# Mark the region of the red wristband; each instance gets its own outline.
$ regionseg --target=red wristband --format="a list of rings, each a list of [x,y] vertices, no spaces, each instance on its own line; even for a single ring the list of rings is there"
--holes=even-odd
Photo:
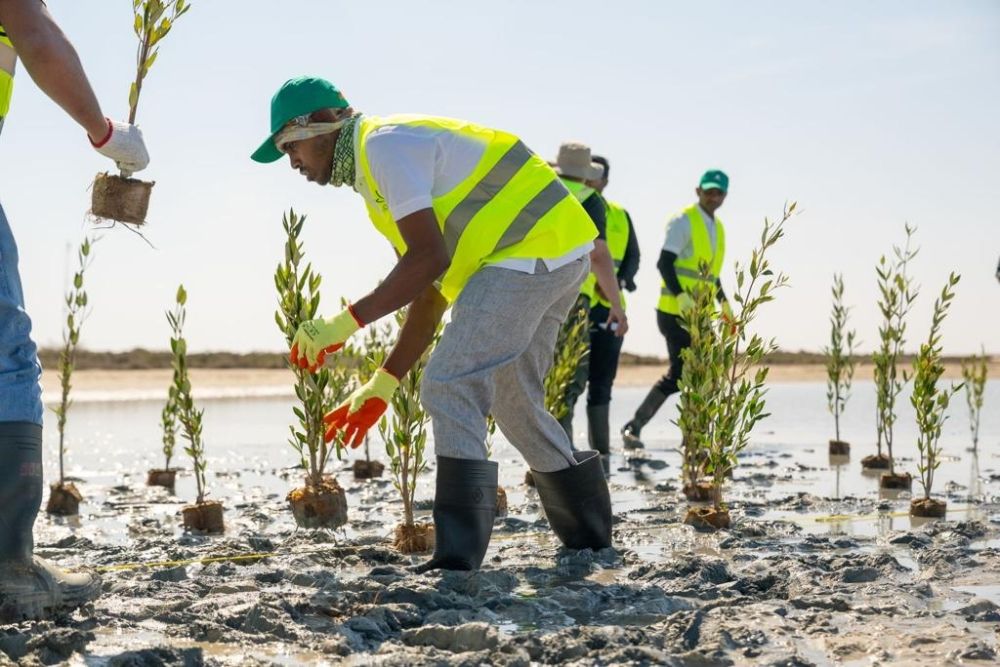
[[[364,328],[366,325],[357,314],[354,309],[353,304],[348,304],[347,309],[359,327],[360,328]]]
[[[104,146],[110,139],[113,133],[113,128],[112,121],[106,117],[108,130],[106,136],[98,142],[93,142],[88,133],[88,139],[91,143],[94,148],[100,148]]]

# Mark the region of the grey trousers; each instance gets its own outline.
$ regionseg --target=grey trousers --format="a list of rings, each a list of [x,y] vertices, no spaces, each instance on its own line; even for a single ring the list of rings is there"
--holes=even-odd
[[[557,335],[591,266],[587,256],[548,273],[539,261],[539,272],[528,274],[498,267],[484,267],[471,278],[453,305],[452,318],[426,367],[421,393],[422,404],[431,416],[436,455],[461,459],[486,460],[486,417],[492,413],[500,429],[534,471],[553,472],[576,464],[570,443],[560,424],[544,408],[544,380],[552,364]]]

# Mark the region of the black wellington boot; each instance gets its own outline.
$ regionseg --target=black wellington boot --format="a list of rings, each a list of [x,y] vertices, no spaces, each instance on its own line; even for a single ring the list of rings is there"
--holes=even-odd
[[[653,387],[638,408],[632,420],[625,424],[621,431],[626,449],[640,449],[645,447],[640,438],[641,430],[653,417],[668,397],[656,387]]]
[[[414,572],[421,573],[436,569],[459,570],[474,570],[480,567],[490,541],[495,514],[498,479],[498,467],[497,462],[459,459],[438,456],[433,518],[435,529],[435,550],[432,559],[414,568]]]
[[[33,557],[33,525],[41,504],[43,490],[42,469],[42,427],[26,422],[0,422],[0,495],[0,623],[42,618],[78,607],[95,598],[100,593],[100,580],[91,574],[66,572],[38,557]]]
[[[588,406],[587,409],[589,444],[591,449],[596,451],[605,456],[609,455],[610,447],[609,404],[594,406]]]
[[[596,451],[573,452],[578,464],[556,472],[532,471],[538,493],[548,520],[553,530],[566,547],[574,549],[590,548],[596,550],[611,546],[612,511],[610,495],[601,461],[601,455]]]

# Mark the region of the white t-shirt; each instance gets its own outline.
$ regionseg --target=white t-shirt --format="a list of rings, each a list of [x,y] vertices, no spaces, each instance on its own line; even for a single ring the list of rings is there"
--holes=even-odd
[[[685,212],[679,215],[668,222],[666,237],[663,250],[674,253],[680,259],[686,259],[693,256],[694,250],[691,235],[691,221]],[[699,210],[705,222],[712,249],[716,244],[716,224],[714,218],[708,214],[698,205]]]
[[[388,125],[376,129],[367,136],[366,149],[370,169],[393,219],[397,221],[415,212],[432,207],[433,199],[449,192],[468,177],[478,164],[486,148],[483,142],[443,129],[424,126]],[[554,270],[587,254],[594,246],[589,242],[558,258],[542,260],[548,270]],[[504,259],[492,265],[534,274],[538,259]],[[366,181],[359,162],[356,166],[358,191],[370,204],[377,205],[375,193]],[[355,128],[357,143],[360,123]]]

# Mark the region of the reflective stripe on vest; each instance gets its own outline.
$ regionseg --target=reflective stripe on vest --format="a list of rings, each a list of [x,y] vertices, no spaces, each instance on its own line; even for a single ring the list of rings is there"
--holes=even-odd
[[[721,220],[715,216],[716,243],[713,249],[706,223],[697,204],[683,210],[691,226],[691,240],[693,251],[691,257],[676,260],[674,266],[682,289],[688,290],[700,281],[709,281],[713,283],[720,277],[725,250],[725,231]],[[667,287],[665,281],[661,281],[661,296],[657,307],[659,311],[676,315],[680,313],[676,296]],[[701,276],[700,266],[703,261],[709,265],[711,275],[707,279]]]
[[[557,258],[594,239],[598,232],[582,207],[559,180],[552,168],[513,135],[459,120],[425,116],[399,115],[381,118],[364,116],[358,124],[358,189],[365,198],[370,218],[378,231],[387,238],[400,255],[406,254],[406,245],[372,174],[367,153],[367,139],[372,132],[382,127],[397,125],[423,127],[457,133],[484,146],[482,157],[468,177],[447,193],[433,198],[432,207],[443,235],[451,264],[438,283],[442,295],[450,302],[455,300],[472,275],[485,265],[511,258]]]
[[[3,120],[8,114],[12,95],[14,74],[17,60],[14,48],[4,28],[0,24],[0,129],[2,129]]]
[[[606,224],[606,239],[609,251],[613,261],[616,275],[621,265],[627,250],[630,232],[626,210],[620,205],[605,198]],[[590,292],[581,291],[591,297],[591,306],[599,304],[605,307],[610,307],[610,302],[599,295],[596,289],[596,276],[592,273],[585,282],[585,286],[590,285]],[[626,295],[624,290],[620,290],[622,308],[626,308]]]

